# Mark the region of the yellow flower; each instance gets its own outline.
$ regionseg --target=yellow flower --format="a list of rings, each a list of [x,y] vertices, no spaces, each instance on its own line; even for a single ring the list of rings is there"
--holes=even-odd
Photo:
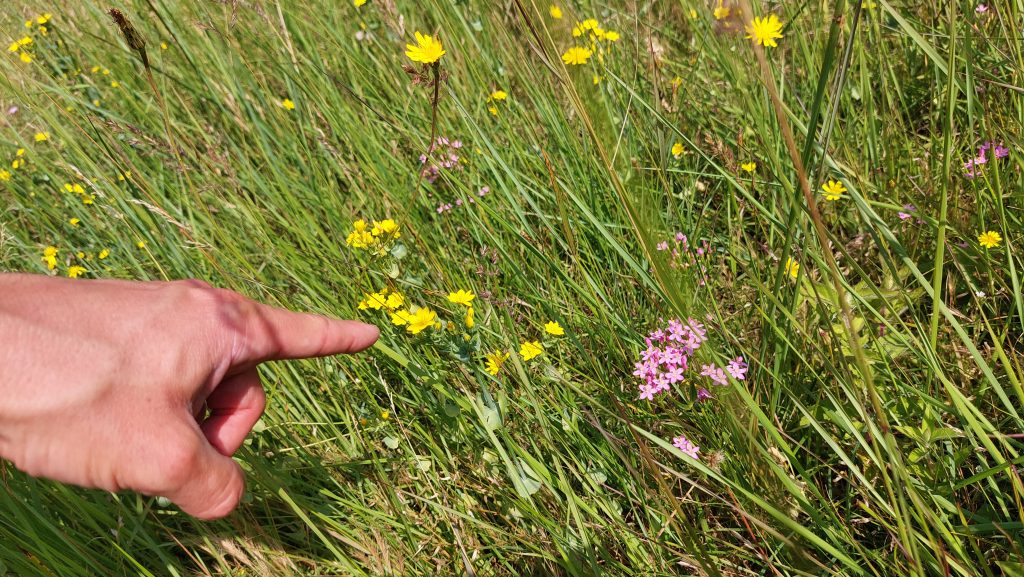
[[[367,223],[360,219],[353,223],[353,230],[346,239],[346,244],[355,248],[367,248],[376,243],[376,239],[367,228]]]
[[[523,360],[524,361],[528,361],[543,353],[543,349],[538,341],[530,341],[526,342],[523,342],[520,347],[519,353]]]
[[[506,100],[508,95],[505,91],[501,90],[497,90],[489,94],[488,101],[502,101]]]
[[[0,181],[9,181],[11,177],[11,173],[10,172],[6,170],[0,169]]]
[[[582,34],[588,31],[595,31],[600,29],[598,21],[595,19],[591,18],[577,24],[572,31],[573,36],[578,37],[582,36]]]
[[[620,38],[620,34],[615,31],[608,31],[603,36],[604,40],[611,42],[617,42]]]
[[[80,219],[75,217],[71,217],[68,221],[70,225],[74,226],[78,226],[79,222],[80,224]]]
[[[563,16],[562,10],[556,5],[551,5],[549,9],[549,15],[554,19],[561,19]]]
[[[557,336],[561,336],[565,334],[564,330],[561,326],[557,321],[552,321],[545,324],[545,332],[549,334]]]
[[[683,144],[680,142],[675,142],[671,149],[671,154],[677,159],[681,158],[685,150]]]
[[[593,85],[598,85],[603,79],[604,81],[604,76],[594,74],[592,79]]]
[[[562,56],[563,62],[568,65],[580,65],[585,64],[592,55],[592,51],[588,49],[580,47],[571,47]]]
[[[786,274],[795,279],[797,278],[799,272],[800,264],[792,259],[793,258],[788,258],[785,265],[785,270]]]
[[[109,85],[113,88],[118,88],[121,86],[119,82],[117,81],[112,81]]]
[[[471,306],[467,306],[467,312],[465,318],[465,324],[467,329],[471,329],[475,326],[474,313],[474,308]]]
[[[67,273],[68,278],[77,278],[87,271],[83,266],[75,265],[68,268]]]
[[[698,14],[696,10],[694,9],[690,9],[689,12],[689,18],[692,19],[696,19],[698,18]]]
[[[372,236],[377,237],[384,235],[390,235],[396,238],[400,237],[399,228],[398,224],[393,219],[386,219],[382,221],[374,221],[371,233]]]
[[[742,170],[748,173],[753,173],[756,169],[758,165],[754,162],[748,162],[741,165]]]
[[[979,244],[987,249],[995,248],[999,246],[1002,240],[1001,235],[995,231],[987,231],[979,234],[978,239]]]
[[[46,263],[48,270],[55,270],[57,263],[56,257],[58,253],[58,249],[53,246],[49,246],[44,249],[42,259],[43,262]]]
[[[383,420],[389,420],[390,418],[390,413],[387,411],[381,411],[380,414],[380,418]],[[362,0],[363,4],[367,0]],[[360,0],[355,0],[358,1]]]
[[[406,319],[407,323],[406,330],[412,334],[417,334],[429,327],[434,325],[437,319],[436,313],[427,307],[420,307],[414,312],[408,314]]]
[[[379,310],[386,306],[388,297],[386,295],[387,288],[377,293],[369,294],[365,294],[365,299],[360,302],[358,306],[359,310],[368,310],[366,309]]]
[[[451,302],[455,304],[460,304],[464,306],[470,307],[472,302],[475,298],[475,294],[473,292],[460,289],[459,291],[450,293],[447,298]]]
[[[68,192],[79,194],[85,194],[85,189],[81,184],[77,184],[66,183],[64,186],[65,190]]]
[[[724,6],[722,2],[720,2],[713,12],[714,18],[717,20],[722,20],[729,17],[731,12],[729,8]]]
[[[83,195],[82,197],[82,201],[84,205],[93,205],[95,200],[95,195]]]
[[[48,13],[44,13],[44,14],[39,16],[36,21],[38,24],[42,25],[48,23],[52,17],[52,14]]]
[[[495,116],[499,115],[498,114],[498,109],[496,105],[490,104],[487,109],[489,113]]]
[[[485,356],[486,362],[485,371],[494,376],[496,376],[500,371],[504,362],[509,358],[510,354],[498,350]]]
[[[143,240],[141,240],[136,243],[136,247],[139,249],[143,249],[147,246],[147,241]]]
[[[417,45],[407,44],[406,56],[415,62],[430,64],[437,62],[446,52],[443,48],[441,42],[428,35],[424,35],[417,31],[415,34]]]
[[[405,301],[404,297],[400,292],[395,291],[388,295],[387,299],[384,305],[387,309],[394,311],[402,307]]]
[[[285,109],[290,111],[295,109],[295,103],[290,99],[286,98],[280,101],[280,105]]]
[[[775,40],[784,37],[781,33],[782,28],[782,24],[776,15],[772,14],[765,18],[755,18],[747,27],[748,34],[747,38],[754,39],[756,44],[760,44],[766,47],[777,47]]]
[[[827,201],[835,201],[841,199],[843,193],[848,190],[838,181],[830,180],[822,185],[822,190]]]
[[[105,248],[99,252],[98,257],[101,260],[106,259],[110,254],[110,250]]]
[[[37,132],[34,137],[35,141],[38,142],[43,142],[48,140],[49,138],[49,133],[45,132]]]
[[[353,0],[353,5],[358,8],[366,4],[367,0]]]
[[[29,53],[25,52],[21,52],[19,55],[20,60],[24,63],[31,63],[32,61],[32,57]]]

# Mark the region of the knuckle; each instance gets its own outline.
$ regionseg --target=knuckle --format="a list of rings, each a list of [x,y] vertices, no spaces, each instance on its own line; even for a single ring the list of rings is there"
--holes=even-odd
[[[164,448],[160,457],[162,461],[160,468],[162,470],[161,475],[165,489],[171,490],[180,488],[188,483],[197,473],[200,458],[198,442],[190,439],[173,443]]]

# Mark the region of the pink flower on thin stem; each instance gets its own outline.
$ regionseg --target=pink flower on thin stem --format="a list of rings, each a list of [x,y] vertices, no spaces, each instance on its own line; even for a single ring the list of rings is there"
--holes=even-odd
[[[673,446],[689,457],[694,459],[698,459],[699,447],[695,445],[684,436],[681,435],[673,439]]]

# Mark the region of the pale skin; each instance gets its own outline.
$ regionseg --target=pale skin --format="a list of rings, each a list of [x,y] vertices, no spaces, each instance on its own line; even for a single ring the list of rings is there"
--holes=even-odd
[[[235,509],[245,489],[241,467],[232,458],[264,411],[266,398],[256,367],[262,362],[360,352],[375,343],[379,330],[372,325],[293,312],[260,304],[232,291],[214,288],[200,281],[146,282],[52,278],[40,275],[0,274],[0,455],[29,475],[111,492],[129,490],[170,499],[185,512],[201,519],[221,518]]]

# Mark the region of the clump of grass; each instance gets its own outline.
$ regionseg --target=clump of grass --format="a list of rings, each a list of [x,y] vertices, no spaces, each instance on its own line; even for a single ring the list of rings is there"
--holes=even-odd
[[[0,21],[16,46],[1,61],[0,268],[85,277],[201,278],[273,303],[380,322],[386,335],[368,355],[265,366],[269,410],[239,455],[251,481],[245,504],[226,521],[202,525],[156,499],[83,491],[26,477],[0,463],[0,575],[215,574],[401,575],[459,571],[468,575],[999,575],[1020,572],[1022,343],[1021,234],[1022,147],[1019,7],[862,2],[833,4],[657,3],[635,7],[517,2],[511,15],[482,2],[439,4],[368,2],[358,7],[314,0],[301,11],[243,3],[138,3],[127,47],[143,46],[143,76],[98,5],[66,2],[45,9],[16,0]],[[649,334],[673,319],[695,319],[710,337],[666,388],[633,375]],[[444,78],[436,63],[425,63],[429,94],[409,82],[403,48],[417,28],[444,38]],[[777,47],[754,48],[745,31],[752,19],[779,18]],[[639,399],[642,384],[660,389]]]

